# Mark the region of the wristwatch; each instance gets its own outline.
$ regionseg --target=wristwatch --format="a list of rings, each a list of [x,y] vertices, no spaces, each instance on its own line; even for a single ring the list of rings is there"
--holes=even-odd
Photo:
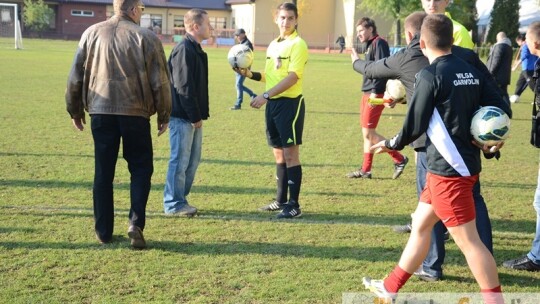
[[[271,99],[270,98],[269,94],[267,93],[269,92],[264,92],[262,96],[267,100]]]

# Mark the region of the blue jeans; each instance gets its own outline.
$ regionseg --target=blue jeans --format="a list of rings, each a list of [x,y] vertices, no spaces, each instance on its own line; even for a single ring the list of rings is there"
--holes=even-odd
[[[171,116],[169,124],[170,142],[171,153],[168,168],[164,193],[164,209],[165,213],[174,213],[189,203],[186,198],[189,194],[194,180],[195,174],[201,159],[202,141],[202,128],[194,128],[189,121]]]
[[[526,255],[535,263],[540,265],[540,168],[539,173],[537,187],[533,204],[537,216],[536,221],[536,232],[535,237],[533,240],[531,251]]]
[[[442,266],[445,256],[444,235],[447,230],[440,220],[435,225],[432,231],[430,247],[429,251],[423,263],[423,269],[425,272],[437,277],[442,277]],[[481,240],[490,252],[493,252],[491,223],[489,217],[486,205],[481,193],[480,181],[478,180],[473,189],[473,195],[475,204],[476,220],[476,226]],[[427,167],[426,151],[421,151],[417,153],[417,192],[419,196],[426,182]]]
[[[93,192],[93,203],[96,234],[103,240],[110,240],[113,234],[114,222],[114,210],[113,183],[120,144],[122,143],[123,158],[127,161],[129,171],[131,176],[130,189],[130,203],[129,220],[131,225],[135,225],[144,230],[145,224],[145,213],[151,185],[151,179],[153,172],[153,154],[150,123],[147,118],[135,116],[113,115],[95,115],[91,116],[91,128],[94,141],[95,169]]]
[[[244,86],[245,77],[235,72],[236,76],[236,81],[237,99],[235,105],[236,107],[240,107],[243,101],[243,94],[244,92],[248,94],[252,97],[256,96],[256,94],[250,89]]]

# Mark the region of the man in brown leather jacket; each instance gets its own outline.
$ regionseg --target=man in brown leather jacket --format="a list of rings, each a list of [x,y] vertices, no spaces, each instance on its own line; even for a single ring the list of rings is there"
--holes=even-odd
[[[90,115],[95,154],[95,170],[93,192],[93,200],[96,237],[100,243],[108,243],[112,241],[114,218],[113,181],[120,143],[123,145],[123,157],[127,162],[131,177],[131,206],[129,214],[129,222],[128,235],[134,248],[145,248],[146,244],[142,232],[145,226],[145,214],[153,169],[153,154],[149,117],[157,112],[158,136],[167,130],[171,108],[171,96],[169,75],[165,56],[161,42],[153,32],[138,25],[144,8],[141,0],[113,0],[115,15],[108,20],[89,27],[82,35],[69,77],[66,92],[66,105],[74,126],[81,131],[85,128],[85,109]]]

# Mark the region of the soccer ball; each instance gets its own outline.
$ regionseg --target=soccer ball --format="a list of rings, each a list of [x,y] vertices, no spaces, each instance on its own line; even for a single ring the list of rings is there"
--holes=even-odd
[[[391,96],[393,100],[400,100],[404,98],[405,98],[406,93],[405,88],[400,80],[395,79],[391,79],[387,81],[386,88],[386,92]]]
[[[242,44],[239,44],[232,46],[228,53],[228,61],[232,68],[248,68],[252,65],[253,59],[253,53],[251,49],[246,45]]]
[[[476,141],[482,144],[485,144],[489,146],[493,146],[500,142],[505,140],[509,136],[510,124],[510,119],[507,114],[498,107],[490,106],[485,106],[476,111],[472,119],[470,131]]]

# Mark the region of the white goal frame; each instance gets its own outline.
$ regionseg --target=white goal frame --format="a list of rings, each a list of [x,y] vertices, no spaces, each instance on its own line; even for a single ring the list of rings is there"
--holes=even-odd
[[[17,4],[9,3],[0,3],[0,7],[12,7],[14,10],[14,43],[15,49],[21,49],[23,48],[22,41],[22,36],[20,22],[18,12],[18,6]]]

